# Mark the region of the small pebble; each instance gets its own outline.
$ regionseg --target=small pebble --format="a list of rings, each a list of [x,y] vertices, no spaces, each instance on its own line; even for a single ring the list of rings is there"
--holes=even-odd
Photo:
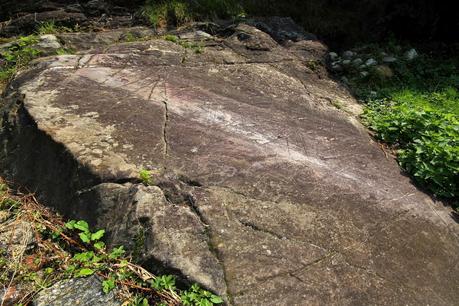
[[[352,63],[353,65],[357,67],[358,66],[360,66],[363,62],[364,61],[360,58],[357,58],[353,60]]]
[[[354,52],[350,51],[345,51],[343,54],[343,58],[347,59],[351,59],[355,54]]]
[[[385,57],[381,60],[385,63],[393,63],[397,61],[398,60],[394,57],[390,56],[387,56]]]
[[[331,68],[333,71],[337,71],[338,72],[343,70],[342,66],[338,64],[335,64],[331,66]]]
[[[366,67],[367,65],[368,67],[377,65],[377,61],[375,59],[371,58],[369,59],[365,62]]]
[[[338,54],[334,52],[330,52],[329,55],[330,59],[333,61],[334,61],[338,58]]]
[[[405,51],[404,57],[409,61],[410,61],[416,58],[417,56],[418,58],[418,54],[416,50],[415,49],[411,49],[406,52]]]

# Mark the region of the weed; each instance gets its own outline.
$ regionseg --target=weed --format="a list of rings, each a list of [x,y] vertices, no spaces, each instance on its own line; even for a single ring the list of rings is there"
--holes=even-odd
[[[126,42],[133,42],[137,40],[136,36],[132,33],[130,32],[128,32],[126,33],[124,38]]]
[[[147,1],[146,5],[142,8],[142,15],[147,18],[150,23],[155,27],[164,27],[170,24],[177,25],[181,25],[192,20],[192,14],[190,9],[188,3],[181,1],[177,1],[163,1],[159,2],[155,1]]]
[[[134,243],[132,255],[133,259],[136,260],[140,259],[142,254],[145,247],[145,229],[142,227],[140,227],[134,238]]]
[[[320,62],[319,62],[316,60],[307,60],[305,63],[305,64],[309,69],[313,71],[317,71],[320,67],[321,66]]]
[[[61,26],[57,26],[54,21],[46,21],[41,23],[37,26],[36,33],[39,35],[52,34],[56,34],[64,32],[72,32],[72,29],[65,27]]]
[[[56,51],[56,55],[61,55],[74,54],[75,52],[75,50],[71,48],[61,48],[57,50]]]
[[[195,54],[200,54],[204,52],[204,45],[202,41],[200,42],[191,42],[184,40],[180,39],[178,36],[174,35],[167,35],[163,38],[167,41],[169,41],[177,44],[183,47],[183,48],[192,50]]]
[[[148,185],[153,185],[152,171],[144,169],[141,169],[139,172],[139,177],[143,184]]]
[[[181,298],[184,306],[193,305],[207,305],[220,304],[224,302],[220,297],[213,294],[208,291],[202,289],[197,284],[193,284],[190,289],[182,293]]]
[[[169,34],[167,35],[163,38],[167,41],[173,42],[174,43],[178,43],[179,41],[179,37],[175,35],[171,35]]]

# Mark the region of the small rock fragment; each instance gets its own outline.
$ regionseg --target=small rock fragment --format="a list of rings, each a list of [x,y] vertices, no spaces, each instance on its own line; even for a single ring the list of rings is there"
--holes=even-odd
[[[342,64],[346,66],[351,64],[351,60],[347,59],[345,60],[344,61],[343,59]]]
[[[393,63],[397,61],[397,58],[396,58],[392,56],[386,56],[381,60],[385,63]]]
[[[45,35],[41,35],[40,37],[40,41],[36,44],[36,46],[38,49],[47,50],[54,50],[62,48],[62,46],[55,35],[49,34]]]
[[[404,56],[406,60],[410,61],[416,58],[417,56],[418,58],[418,54],[417,52],[414,48],[412,49],[411,49],[406,52],[405,52]]]
[[[338,54],[334,52],[330,52],[329,54],[329,58],[333,61],[336,61],[334,60],[338,59]]]
[[[366,66],[368,67],[377,65],[378,63],[375,59],[371,58],[369,58],[365,63]]]
[[[352,62],[353,65],[357,67],[361,65],[363,62],[364,61],[360,58],[355,58]]]
[[[346,50],[343,54],[343,58],[346,59],[351,59],[355,54],[355,53],[349,50],[347,52]]]
[[[212,38],[212,35],[206,32],[199,30],[197,31],[196,32],[196,36],[200,38]]]
[[[341,65],[337,64],[332,64],[331,69],[334,71],[339,72],[343,70],[343,67]]]

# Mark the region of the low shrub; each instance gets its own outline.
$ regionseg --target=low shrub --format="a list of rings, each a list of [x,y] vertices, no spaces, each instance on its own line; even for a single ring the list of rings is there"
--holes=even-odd
[[[452,198],[459,196],[459,116],[440,107],[433,107],[429,104],[439,100],[447,100],[443,103],[459,102],[459,96],[456,90],[450,89],[443,92],[437,92],[420,96],[408,92],[400,97],[395,96],[393,101],[374,102],[367,107],[364,116],[364,120],[375,133],[376,137],[398,149],[398,159],[402,167],[419,183],[432,191],[435,195]]]
[[[459,196],[459,67],[459,59],[452,57],[447,58],[431,57],[424,55],[412,61],[399,61],[393,65],[394,74],[392,78],[379,82],[369,79],[354,79],[350,84],[361,99],[368,104],[363,115],[363,121],[375,133],[375,137],[389,144],[396,150],[398,160],[402,168],[413,177],[415,181],[438,196],[457,200]]]

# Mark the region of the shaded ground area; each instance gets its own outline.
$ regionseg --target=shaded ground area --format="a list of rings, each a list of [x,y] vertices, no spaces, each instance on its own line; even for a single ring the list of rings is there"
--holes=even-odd
[[[296,41],[280,45],[267,34],[248,24],[227,27],[221,37],[209,37],[195,31],[183,33],[183,37],[197,37],[205,52],[197,53],[181,44],[161,39],[96,47],[80,54],[45,58],[17,77],[5,95],[1,137],[4,147],[1,157],[1,167],[10,177],[36,191],[50,205],[68,215],[89,220],[95,225],[109,229],[109,243],[133,244],[142,236],[140,250],[146,266],[161,263],[164,268],[197,282],[223,296],[232,305],[376,304],[449,305],[456,303],[458,277],[458,226],[443,206],[416,189],[400,172],[399,166],[376,145],[355,118],[360,109],[347,91],[328,77],[324,67],[326,47],[298,32]],[[141,169],[152,170],[154,186],[144,188],[137,177]],[[67,43],[78,44],[78,34],[66,34]],[[276,28],[267,24],[266,32]]]

